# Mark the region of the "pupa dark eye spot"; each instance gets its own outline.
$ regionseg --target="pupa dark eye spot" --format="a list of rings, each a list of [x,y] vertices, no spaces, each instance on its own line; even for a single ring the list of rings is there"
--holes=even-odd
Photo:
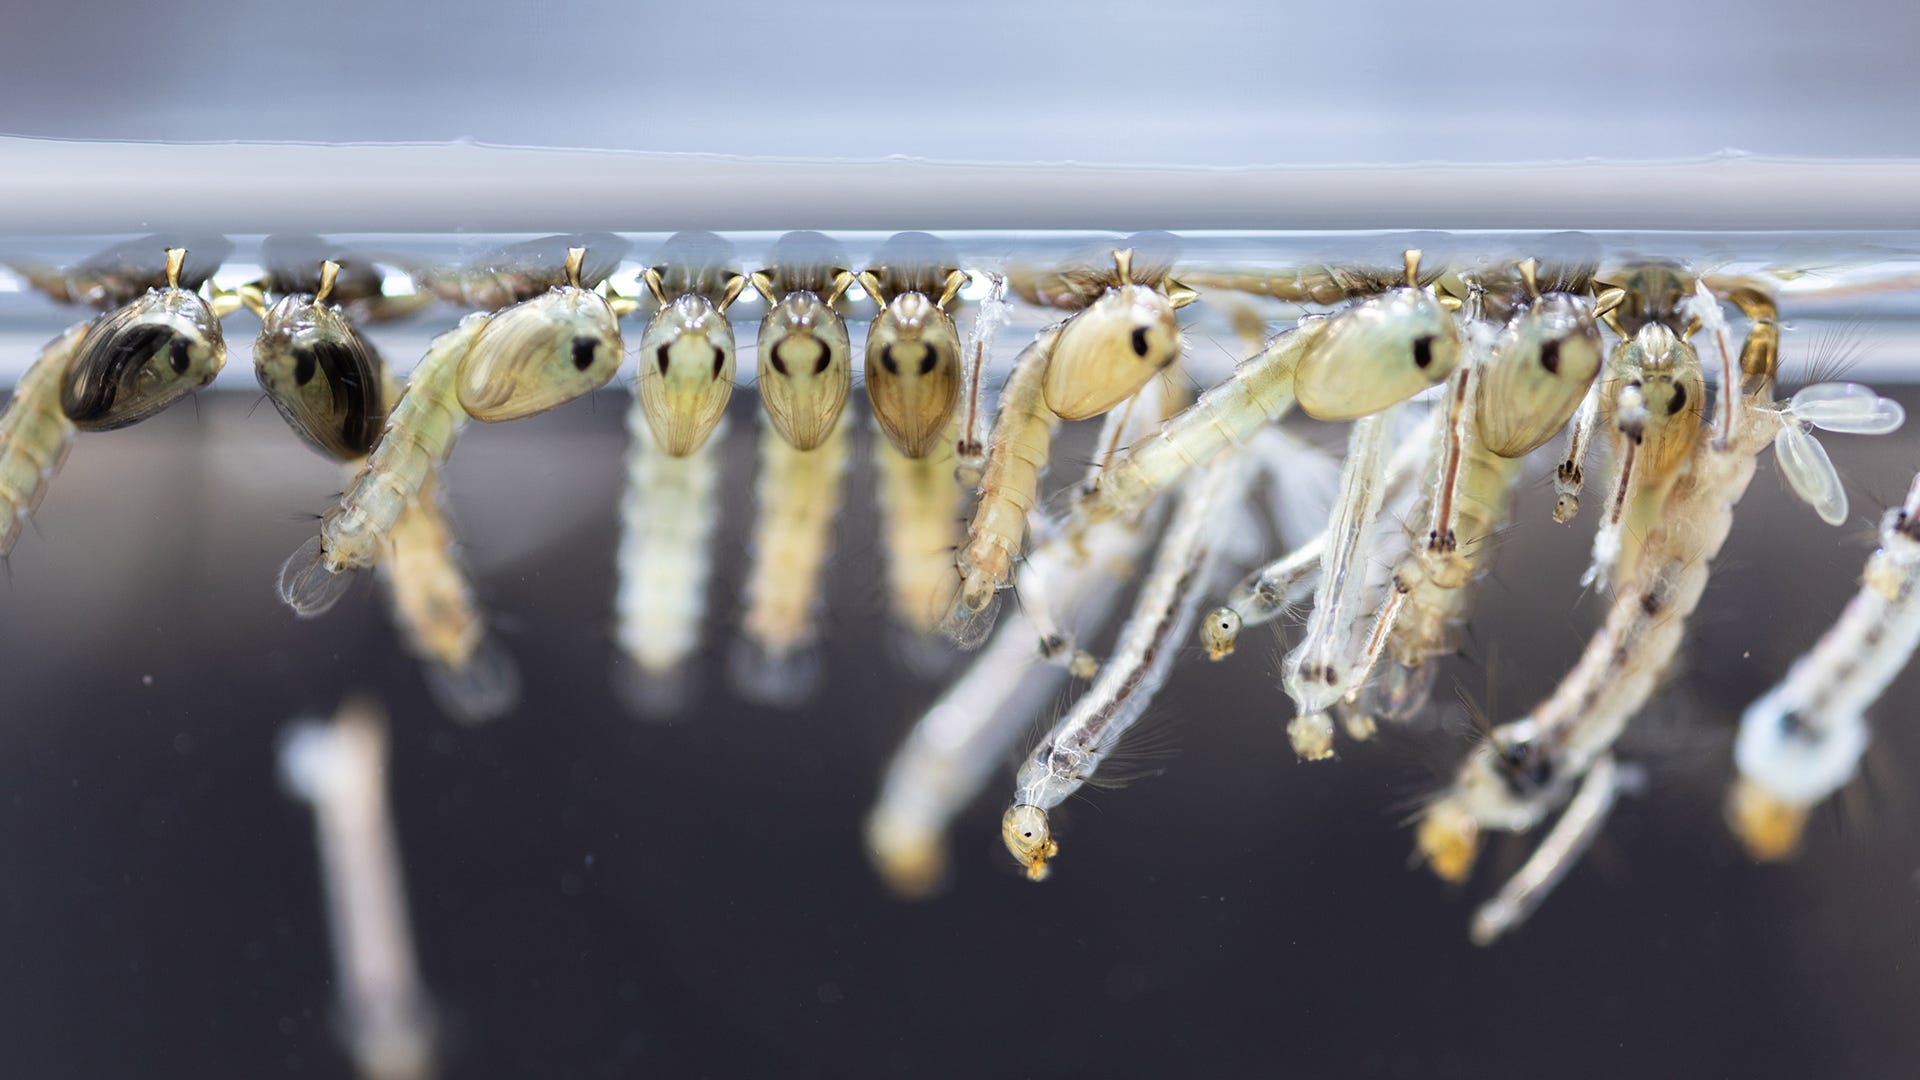
[[[1147,327],[1142,326],[1133,328],[1130,338],[1131,347],[1136,356],[1143,358],[1147,356],[1150,346],[1148,331]]]
[[[882,366],[888,374],[899,375],[898,365],[891,345],[885,345],[880,352],[880,360]]]
[[[777,344],[772,349],[770,355],[770,364],[777,373],[783,376],[789,375],[789,370],[782,353],[782,346]]]
[[[711,346],[713,355],[712,366],[712,378],[716,380],[720,378],[725,364],[726,354],[718,345]]]
[[[1426,370],[1433,362],[1432,346],[1435,339],[1433,335],[1424,335],[1414,340],[1412,344],[1412,356],[1414,364],[1419,370]]]
[[[176,375],[185,375],[190,367],[191,359],[189,343],[184,338],[175,337],[169,347],[169,364]]]
[[[817,375],[824,373],[830,365],[832,357],[831,352],[823,347],[814,368],[814,374]]]
[[[924,353],[918,369],[919,375],[924,376],[931,374],[937,363],[937,358],[933,352],[929,350]]]
[[[297,386],[305,386],[312,380],[317,371],[317,360],[313,353],[304,349],[295,351],[295,363],[293,376]]]
[[[1550,374],[1557,375],[1559,371],[1561,342],[1556,339],[1547,341],[1542,347],[1540,357],[1540,363],[1544,370]]]
[[[664,377],[668,372],[670,361],[670,343],[663,343],[656,348],[656,364],[659,373]]]
[[[1684,407],[1687,401],[1687,393],[1684,385],[1676,385],[1671,399],[1668,405],[1667,412],[1669,416],[1676,414]]]
[[[594,362],[595,354],[598,341],[594,337],[581,336],[574,339],[572,345],[572,362],[577,371],[586,371]]]

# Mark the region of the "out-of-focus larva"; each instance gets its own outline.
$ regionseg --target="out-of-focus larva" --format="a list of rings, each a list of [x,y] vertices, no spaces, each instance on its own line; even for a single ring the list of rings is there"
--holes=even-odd
[[[60,407],[60,390],[65,371],[89,330],[89,321],[74,325],[46,345],[37,360],[18,381],[4,409],[0,409],[0,560],[9,555],[33,512],[37,509],[68,454],[75,429]]]
[[[760,469],[757,484],[759,513],[754,526],[751,565],[745,586],[746,607],[741,624],[749,651],[737,654],[736,674],[747,694],[784,705],[810,694],[818,675],[818,621],[821,593],[840,505],[842,476],[848,461],[850,438],[846,425],[835,425],[817,448],[802,451],[770,431],[760,433]]]

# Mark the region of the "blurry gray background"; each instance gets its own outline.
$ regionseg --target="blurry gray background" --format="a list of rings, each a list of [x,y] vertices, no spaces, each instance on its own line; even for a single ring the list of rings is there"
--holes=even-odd
[[[1442,7],[1372,2],[1300,5],[1209,0],[1176,4],[997,0],[948,4],[832,3],[434,3],[224,4],[201,0],[145,6],[91,2],[11,5],[0,44],[0,133],[84,139],[373,141],[470,139],[505,144],[774,156],[1209,165],[1636,160],[1705,156],[1729,148],[1756,154],[1878,158],[1920,155],[1920,128],[1906,112],[1920,96],[1920,6],[1902,2],[1842,5],[1636,0],[1569,7],[1505,0]]]

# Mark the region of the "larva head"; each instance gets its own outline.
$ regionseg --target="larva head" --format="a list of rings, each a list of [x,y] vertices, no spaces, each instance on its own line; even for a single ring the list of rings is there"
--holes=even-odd
[[[382,433],[390,404],[386,398],[383,367],[379,356],[339,310],[306,295],[285,296],[266,312],[254,348],[256,377],[272,403],[292,429],[319,452],[344,462],[368,455]]]
[[[890,300],[871,325],[866,342],[865,383],[876,419],[896,448],[908,458],[924,458],[941,441],[958,401],[960,386],[960,337],[952,319],[922,292],[905,292]]]
[[[458,401],[470,417],[485,422],[500,422],[535,415],[571,401],[605,385],[618,370],[625,350],[615,315],[604,298],[590,290],[569,285],[558,287],[505,309],[488,319],[460,364],[457,380]]]
[[[763,317],[758,338],[758,383],[765,411],[776,430],[797,450],[812,450],[823,444],[838,422],[851,386],[850,342],[842,317],[815,293],[803,290],[787,293]]]
[[[1729,792],[1726,815],[1729,826],[1750,856],[1757,861],[1774,862],[1788,859],[1798,852],[1809,814],[1809,806],[1783,800],[1765,787],[1745,777],[1737,778]]]
[[[1565,293],[1552,293],[1542,297],[1509,321],[1479,377],[1475,398],[1475,422],[1482,443],[1500,457],[1519,458],[1544,444],[1563,428],[1580,404],[1603,364],[1604,354],[1599,330],[1589,305]]]
[[[1155,288],[1128,283],[1109,290],[1096,302],[1067,320],[1059,333],[1042,387],[1046,406],[1063,420],[1079,420],[1103,414],[1140,390],[1153,376],[1178,360],[1182,345],[1173,299]]]
[[[97,321],[83,340],[63,377],[61,402],[64,415],[81,430],[112,430],[146,419],[212,381],[225,364],[226,350],[219,321],[199,294],[172,285],[149,292]]]
[[[1009,808],[1002,817],[1002,838],[1013,857],[1024,867],[1029,881],[1043,881],[1049,872],[1048,861],[1058,854],[1058,843],[1052,839],[1046,811],[1028,804],[1018,804]]]
[[[660,309],[649,322],[640,344],[637,391],[655,440],[670,456],[683,457],[702,447],[722,418],[735,384],[736,355],[732,326],[724,314],[705,295],[685,294]]]
[[[1243,626],[1243,618],[1231,608],[1222,606],[1209,612],[1202,619],[1199,632],[1210,660],[1221,660],[1234,652],[1236,643]]]
[[[1704,375],[1694,348],[1662,323],[1647,323],[1621,344],[1613,368],[1619,375],[1602,393],[1603,419],[1623,436],[1639,443],[1635,467],[1658,482],[1673,474],[1691,451],[1699,434],[1705,399]],[[1617,407],[1622,390],[1634,389],[1643,407],[1634,418],[1623,415]]]
[[[1299,359],[1294,388],[1301,409],[1318,420],[1347,421],[1378,413],[1448,378],[1458,362],[1460,347],[1458,330],[1448,309],[1429,290],[1396,288],[1333,316],[1317,342]]]

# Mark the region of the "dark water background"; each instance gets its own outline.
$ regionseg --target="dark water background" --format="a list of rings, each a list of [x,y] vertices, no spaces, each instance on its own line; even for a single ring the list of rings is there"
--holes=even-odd
[[[891,663],[877,590],[870,473],[856,466],[834,566],[825,694],[799,712],[756,708],[728,694],[723,649],[710,649],[692,712],[672,726],[635,721],[611,693],[610,605],[626,396],[611,392],[526,423],[467,431],[449,475],[455,513],[526,682],[524,705],[506,721],[474,730],[437,716],[368,587],[320,622],[298,623],[273,598],[271,578],[340,479],[245,393],[218,393],[124,432],[82,437],[0,591],[0,1074],[11,1077],[341,1077],[349,1069],[334,1040],[328,946],[309,813],[277,787],[274,742],[290,717],[329,713],[348,690],[373,689],[393,714],[392,788],[423,967],[450,1035],[447,1077],[773,1076],[1912,1076],[1920,1065],[1920,793],[1911,672],[1878,709],[1870,779],[1816,819],[1804,857],[1782,868],[1749,865],[1719,823],[1736,715],[1838,612],[1871,545],[1870,521],[1920,464],[1916,437],[1827,440],[1856,494],[1853,523],[1824,528],[1762,467],[1700,616],[1682,678],[1636,726],[1632,755],[1652,769],[1653,792],[1624,802],[1598,847],[1526,929],[1492,950],[1466,943],[1470,907],[1524,851],[1496,849],[1469,891],[1454,894],[1408,866],[1402,814],[1460,751],[1451,737],[1386,737],[1332,765],[1296,765],[1285,742],[1275,646],[1263,643],[1218,666],[1189,655],[1159,701],[1182,745],[1164,775],[1071,804],[1055,878],[1038,887],[1019,879],[996,837],[1003,781],[959,824],[951,888],[929,903],[895,902],[865,865],[858,829],[888,750],[939,687]],[[1552,526],[1550,492],[1531,487],[1483,601],[1459,684],[1506,716],[1540,698],[1576,656],[1600,608],[1574,588],[1592,526]],[[734,423],[715,629],[730,634],[747,525],[752,422]]]

